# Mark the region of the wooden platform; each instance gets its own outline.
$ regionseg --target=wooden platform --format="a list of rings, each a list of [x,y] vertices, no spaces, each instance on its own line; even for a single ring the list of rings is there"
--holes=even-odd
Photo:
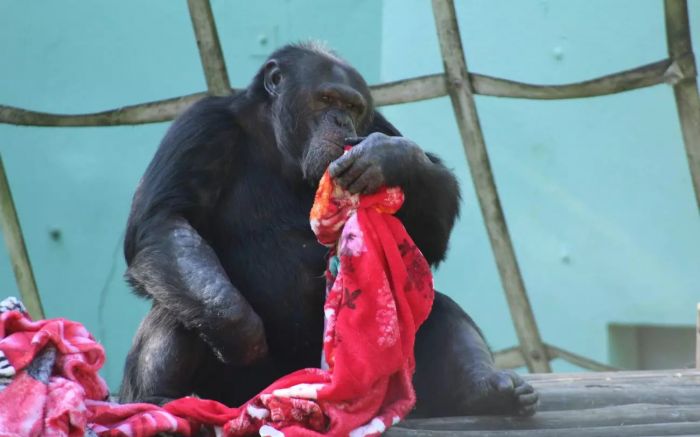
[[[700,436],[700,370],[678,370],[674,371],[650,371],[562,374],[533,374],[525,377],[540,392],[540,410],[533,418],[487,416],[408,420],[388,430],[385,435],[393,437],[434,436],[483,437],[565,437],[574,436],[591,437],[607,436],[616,437],[639,436]]]

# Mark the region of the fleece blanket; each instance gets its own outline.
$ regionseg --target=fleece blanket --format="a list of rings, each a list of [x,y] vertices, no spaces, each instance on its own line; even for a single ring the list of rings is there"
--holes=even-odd
[[[326,171],[320,183],[310,218],[311,225],[320,242],[330,248],[323,339],[323,361],[320,368],[303,369],[282,377],[239,408],[230,408],[216,401],[187,397],[159,406],[140,403],[122,405],[107,401],[109,390],[97,373],[105,359],[104,350],[81,324],[65,319],[32,321],[19,302],[11,298],[0,304],[0,436],[78,436],[85,435],[147,437],[166,432],[189,436],[198,432],[201,426],[213,427],[218,436],[376,436],[405,417],[416,402],[411,380],[415,366],[413,351],[416,331],[429,314],[434,294],[429,265],[394,214],[403,204],[403,194],[399,188],[384,188],[372,195],[354,195],[336,186]]]

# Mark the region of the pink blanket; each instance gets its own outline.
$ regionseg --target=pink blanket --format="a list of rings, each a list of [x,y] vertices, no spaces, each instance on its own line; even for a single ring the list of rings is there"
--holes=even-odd
[[[434,295],[430,267],[399,221],[392,214],[400,208],[404,196],[398,188],[381,189],[377,194],[365,196],[352,195],[335,186],[326,172],[320,184],[311,216],[311,224],[320,241],[331,248],[323,339],[324,362],[321,368],[303,369],[283,377],[239,408],[230,408],[218,402],[191,397],[180,398],[161,407],[149,404],[119,404],[107,402],[108,388],[97,373],[104,362],[104,350],[80,323],[62,319],[31,321],[16,300],[5,300],[0,309],[0,436],[81,436],[87,433],[109,436],[148,437],[164,431],[190,436],[203,425],[215,427],[218,435],[305,436],[329,435],[374,436],[405,417],[415,404],[412,377],[415,366],[413,352],[415,334],[429,313]]]

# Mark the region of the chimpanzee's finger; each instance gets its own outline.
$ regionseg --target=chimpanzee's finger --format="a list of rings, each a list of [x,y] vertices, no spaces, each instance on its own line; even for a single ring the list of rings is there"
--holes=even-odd
[[[365,171],[368,165],[365,165],[361,162],[355,161],[353,165],[348,168],[341,176],[335,179],[338,184],[342,187],[348,189],[350,185],[354,183],[358,178],[360,178]]]
[[[366,193],[370,189],[371,181],[371,168],[368,168],[356,178],[357,179],[347,186],[347,190],[354,194],[362,193]]]
[[[368,182],[364,189],[363,188],[362,194],[372,194],[376,192],[380,187],[382,184],[382,179],[380,178],[374,177],[370,177]]]
[[[329,172],[331,177],[335,178],[339,177],[350,168],[357,158],[356,154],[346,153],[338,158],[330,164],[329,168]]]
[[[353,146],[358,144],[366,139],[368,137],[346,137],[344,140],[344,144]]]

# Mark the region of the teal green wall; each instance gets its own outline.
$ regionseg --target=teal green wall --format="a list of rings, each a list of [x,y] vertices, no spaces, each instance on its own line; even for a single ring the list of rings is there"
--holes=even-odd
[[[114,390],[119,385],[124,358],[133,334],[149,304],[132,296],[121,278],[125,268],[121,249],[123,232],[133,191],[168,124],[132,127],[86,128],[31,128],[0,125],[0,149],[8,174],[47,317],[64,317],[80,321],[106,346],[109,358],[102,372]],[[0,103],[56,113],[78,113],[95,111],[198,92],[206,88],[185,0],[28,2],[20,0],[0,1]],[[312,38],[325,39],[360,69],[372,83],[378,81],[380,65],[381,4],[373,0],[321,2],[306,0],[257,2],[212,0],[232,85],[244,88],[270,49],[289,41]],[[3,244],[0,253],[0,296],[18,294]],[[59,228],[63,237],[58,241],[51,240],[50,231]]]
[[[501,199],[525,282],[544,340],[580,354],[607,361],[607,323],[694,324],[695,303],[700,300],[700,217],[695,203],[671,87],[665,85],[606,97],[560,101],[535,101],[477,97],[477,104]],[[471,71],[532,83],[563,83],[584,80],[663,59],[666,55],[662,0],[456,1],[464,48]],[[406,134],[447,159],[462,180],[463,198],[462,214],[448,259],[437,274],[437,287],[448,291],[477,319],[496,349],[514,345],[516,341],[469,175],[448,98],[386,109],[386,113]],[[440,72],[442,67],[429,1],[385,0],[382,45],[382,81]],[[695,46],[700,46],[700,4],[689,1]],[[573,367],[556,362],[555,369],[568,370]]]
[[[700,221],[693,197],[671,90],[661,86],[620,95],[586,100],[539,102],[478,97],[477,102],[509,225],[540,326],[546,341],[606,361],[608,323],[692,324],[695,301],[700,300]],[[131,296],[123,281],[122,235],[131,195],[167,124],[104,128],[31,128],[0,125],[0,145],[48,317],[65,317],[83,322],[108,349],[108,361],[103,373],[113,388],[118,386],[124,354],[148,304]],[[196,92],[206,88],[184,0],[27,2],[19,0],[0,1],[0,103],[49,112],[83,113]],[[661,0],[546,1],[542,0],[480,1],[458,1],[464,44],[472,71],[542,84],[582,80],[666,57]],[[270,0],[257,2],[214,0],[213,6],[233,86],[245,86],[260,62],[276,46],[306,37],[325,40],[359,68],[370,83],[439,72],[441,65],[429,2],[422,0]],[[497,349],[515,344],[515,338],[469,177],[448,99],[386,108],[385,112],[406,135],[446,158],[462,180],[463,208],[447,260],[437,273],[437,284],[473,314]],[[17,294],[4,246],[0,251],[0,295]],[[700,7],[690,1],[695,44],[699,45]],[[58,242],[50,238],[53,228],[62,232]]]

